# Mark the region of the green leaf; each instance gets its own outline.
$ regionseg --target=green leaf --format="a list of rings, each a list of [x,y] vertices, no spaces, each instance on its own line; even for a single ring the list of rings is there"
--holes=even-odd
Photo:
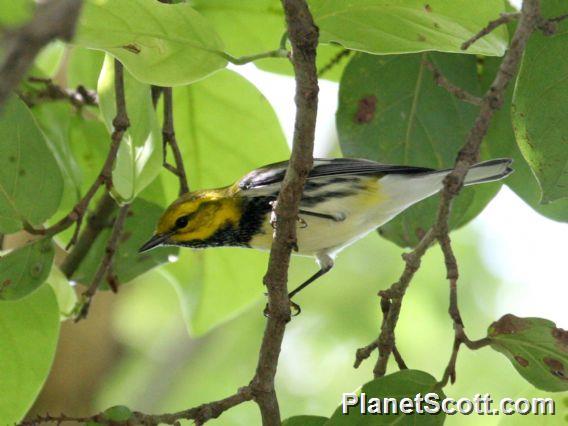
[[[52,152],[61,172],[64,184],[64,188],[59,210],[66,213],[74,206],[81,196],[80,186],[81,178],[81,171],[72,153],[69,141],[72,121],[77,120],[73,115],[73,111],[71,106],[66,102],[49,103],[39,104],[35,106],[31,110],[46,138],[48,145]],[[80,144],[84,144],[83,140]]]
[[[469,0],[434,0],[426,2],[421,0],[407,0],[395,2],[388,0],[359,0],[355,2],[347,2],[343,0],[310,0],[310,7],[320,31],[320,41],[324,43],[335,42],[347,48],[375,54],[387,54],[419,52],[430,50],[463,53],[460,45],[505,11],[504,1],[500,0],[485,0],[481,2],[473,2]],[[503,26],[478,40],[466,53],[496,56],[503,55],[507,46],[507,29]]]
[[[31,19],[35,6],[34,0],[19,0],[15,2],[12,0],[0,0],[0,27],[6,27],[22,25],[27,21]]]
[[[41,50],[35,60],[34,67],[30,70],[29,75],[40,77],[36,71],[39,70],[47,77],[54,77],[62,64],[66,46],[64,42],[57,40],[50,43]]]
[[[26,246],[19,248],[0,258],[0,300],[15,300],[20,299],[37,289],[47,279],[53,263],[54,253],[54,246],[51,239],[42,239],[26,245]]]
[[[47,145],[45,138],[39,129],[32,115],[23,102],[16,98],[12,98],[3,108],[0,114],[0,233],[12,233],[22,229],[22,222],[26,220],[34,225],[39,225],[54,214],[58,207],[61,200],[63,188],[63,180],[57,163]]]
[[[136,199],[132,204],[125,222],[123,233],[113,263],[113,271],[121,284],[127,283],[145,272],[165,263],[169,263],[169,257],[177,255],[178,249],[173,247],[160,248],[139,255],[138,250],[153,232],[155,224],[163,211],[159,206],[142,199]],[[111,232],[110,227],[99,234],[80,266],[71,279],[87,285],[92,279],[104,255],[107,242]]]
[[[59,314],[56,300],[52,290],[49,286],[42,286],[39,290],[28,297],[17,301],[0,303],[0,343],[0,377],[0,414],[3,424],[14,424],[22,420],[37,396],[49,373],[56,349],[59,332]]]
[[[104,415],[108,420],[115,421],[125,421],[129,420],[132,416],[132,411],[128,407],[119,405],[111,407],[104,411]]]
[[[227,53],[237,57],[273,50],[279,47],[281,37],[286,30],[282,6],[279,0],[249,0],[245,2],[237,2],[233,0],[193,0],[192,6],[212,23],[225,43]],[[255,65],[264,70],[293,76],[294,72],[291,62],[285,58],[266,58],[255,61]],[[340,47],[319,44],[316,58],[318,69],[326,65],[339,52],[344,49]],[[323,78],[338,81],[346,61],[324,74]]]
[[[193,0],[191,3],[193,8],[206,18],[215,28],[225,43],[225,50],[233,56],[242,56],[278,49],[282,35],[286,31],[283,11],[281,3],[277,0],[249,0],[245,2],[236,2],[232,0]]]
[[[223,48],[222,41],[208,22],[187,3],[173,4],[164,4],[154,0],[87,0],[84,5],[74,42],[84,47],[105,51],[118,58],[133,75],[142,82],[164,86],[170,86],[188,84],[206,77],[216,71],[225,67],[226,61],[221,55]]]
[[[382,408],[380,402],[374,404],[372,398],[395,398],[398,402],[405,397],[414,400],[418,393],[424,398],[427,394],[436,393],[438,405],[445,396],[443,392],[436,389],[436,379],[426,372],[415,370],[402,370],[374,380],[364,385],[361,390],[357,393],[359,406],[349,407],[348,414],[343,414],[343,407],[339,406],[325,426],[368,426],[390,425],[394,424],[401,425],[427,425],[431,426],[442,425],[445,419],[445,413],[429,414],[426,410],[426,403],[422,404],[422,413],[404,414],[399,411],[397,414],[377,414],[376,408]],[[362,394],[365,394],[365,400],[363,404],[368,414],[361,414],[361,404],[363,400]],[[431,404],[427,408],[433,408]]]
[[[565,116],[568,94],[568,58],[565,53],[568,48],[568,23],[559,23],[558,31],[552,36],[545,36],[537,31],[530,39],[525,50],[513,100],[513,120],[517,142],[523,155],[539,181],[542,192],[541,203],[548,203],[568,196],[568,123]],[[542,11],[547,16],[554,16],[566,13],[566,2],[559,0],[551,0],[543,3],[547,7]]]
[[[74,308],[77,302],[77,295],[74,289],[71,285],[69,281],[58,267],[53,267],[47,279],[48,284],[50,285],[55,294],[59,308],[61,322],[68,319],[71,315]]]
[[[510,85],[506,93],[502,109],[495,113],[486,137],[485,145],[494,158],[513,158],[514,173],[503,182],[508,186],[534,210],[548,218],[559,221],[568,222],[568,199],[562,199],[546,204],[540,204],[541,194],[540,187],[536,178],[522,154],[516,142],[511,117],[511,104],[514,86]],[[483,72],[480,77],[484,87],[488,88],[494,78],[501,61],[495,58],[485,58],[483,64]]]
[[[125,71],[124,80],[127,114],[129,118],[130,125],[121,142],[113,172],[113,187],[120,200],[124,202],[131,201],[135,197],[156,178],[162,168],[162,146],[161,133],[152,103],[150,86],[139,82]],[[114,83],[114,59],[107,54],[98,83],[99,103],[101,112],[110,133],[113,129],[112,122],[116,115]]]
[[[568,391],[568,331],[559,328],[551,321],[539,318],[520,318],[511,314],[507,314],[491,325],[488,330],[488,335],[491,340],[491,348],[506,355],[520,375],[536,387],[540,389],[552,392]]]
[[[341,80],[337,116],[337,125],[341,149],[345,157],[363,157],[383,163],[423,166],[441,169],[452,167],[458,151],[466,140],[466,136],[476,117],[476,108],[458,100],[445,90],[434,83],[430,71],[421,63],[426,54],[382,56],[358,54],[350,61]],[[381,235],[401,246],[413,246],[419,241],[420,237],[434,222],[439,201],[437,195],[422,201],[399,215],[380,228]],[[442,72],[453,83],[475,94],[480,92],[476,68],[476,58],[467,55],[433,53],[427,56]],[[494,196],[500,187],[499,182],[465,188],[453,205],[450,225],[452,229],[462,226],[477,216]]]
[[[89,89],[94,89],[96,88],[101,69],[106,55],[103,52],[74,46],[70,50],[67,67],[67,83],[69,87],[74,88],[81,85]]]
[[[320,416],[304,415],[290,417],[282,422],[282,426],[323,426],[329,418],[324,417]]]
[[[107,129],[103,123],[98,120],[88,119],[77,116],[72,116],[70,121],[69,138],[69,143],[72,154],[78,166],[78,179],[81,192],[83,195],[94,181],[100,172],[108,153],[111,141]]]
[[[286,159],[289,155],[285,139],[276,116],[269,103],[252,84],[234,72],[225,70],[208,79],[192,85],[174,90],[174,102],[178,142],[189,171],[189,181],[192,189],[203,189],[229,185],[251,170],[268,163]],[[203,333],[248,306],[263,293],[262,278],[266,268],[267,257],[264,253],[240,249],[216,249],[194,252],[185,249],[179,262],[168,267],[179,281],[181,302],[191,331],[195,333]],[[169,175],[170,183],[165,186],[170,202],[177,198],[177,181]]]

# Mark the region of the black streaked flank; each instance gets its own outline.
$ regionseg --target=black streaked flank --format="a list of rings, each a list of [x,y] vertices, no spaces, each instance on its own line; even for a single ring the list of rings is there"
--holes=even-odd
[[[352,196],[357,194],[357,191],[354,189],[348,189],[344,190],[340,190],[323,192],[316,194],[312,196],[308,195],[303,197],[301,202],[301,206],[313,207],[323,202],[327,201],[331,199],[337,199]]]

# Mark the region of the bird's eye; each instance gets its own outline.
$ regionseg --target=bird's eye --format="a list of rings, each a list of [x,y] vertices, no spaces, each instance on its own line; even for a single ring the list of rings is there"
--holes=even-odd
[[[189,221],[189,215],[185,215],[187,216],[182,216],[177,219],[175,223],[175,225],[176,229],[180,229],[186,227]]]

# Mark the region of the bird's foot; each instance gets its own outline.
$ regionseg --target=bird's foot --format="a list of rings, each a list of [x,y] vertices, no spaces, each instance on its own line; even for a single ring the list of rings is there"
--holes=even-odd
[[[291,300],[289,301],[290,305],[291,315],[293,317],[297,316],[301,313],[301,309],[300,305],[297,304]],[[267,318],[270,318],[270,315],[268,303],[267,303],[263,311],[263,315]]]

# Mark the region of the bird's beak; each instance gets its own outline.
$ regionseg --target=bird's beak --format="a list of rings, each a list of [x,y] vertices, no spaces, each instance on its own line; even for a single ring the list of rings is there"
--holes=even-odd
[[[161,245],[162,245],[167,242],[167,241],[171,235],[170,233],[167,233],[163,234],[157,234],[153,236],[142,246],[140,248],[137,253],[142,253]]]

